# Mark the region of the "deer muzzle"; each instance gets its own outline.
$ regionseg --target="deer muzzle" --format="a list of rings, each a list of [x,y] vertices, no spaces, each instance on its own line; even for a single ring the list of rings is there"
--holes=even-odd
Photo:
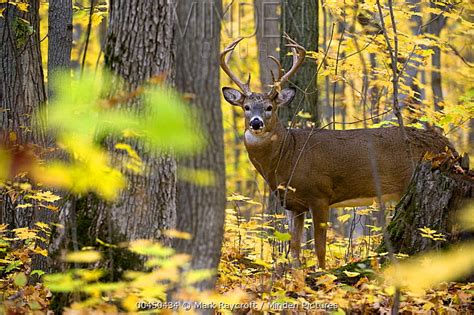
[[[254,117],[250,120],[249,125],[251,130],[255,132],[255,131],[259,132],[260,130],[261,132],[264,127],[264,123],[263,120],[259,117]]]

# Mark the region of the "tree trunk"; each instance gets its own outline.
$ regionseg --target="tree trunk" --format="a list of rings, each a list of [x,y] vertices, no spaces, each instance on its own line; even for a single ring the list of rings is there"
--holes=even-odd
[[[50,99],[52,95],[52,89],[54,85],[54,78],[55,72],[70,69],[70,65],[72,45],[72,30],[73,26],[72,21],[72,0],[49,0],[48,23],[48,95]]]
[[[424,58],[418,54],[414,53],[411,58],[407,64],[405,69],[400,78],[404,85],[413,89],[415,93],[415,98],[411,97],[407,91],[400,91],[398,97],[401,108],[406,108],[411,111],[416,104],[420,104],[420,98],[421,94],[416,92],[420,89],[415,82],[419,69],[423,64]],[[420,0],[408,0],[406,1],[413,9],[414,14],[410,17],[410,21],[412,24],[411,31],[413,36],[417,36],[420,35],[422,23],[422,17],[415,14],[420,12]]]
[[[297,1],[283,0],[281,10],[281,28],[282,34],[286,33],[308,51],[318,51],[318,33],[319,35],[318,22],[319,2],[314,0]],[[291,85],[296,86],[298,90],[297,95],[291,104],[280,111],[282,120],[286,124],[298,111],[302,110],[311,114],[311,121],[317,123],[319,119],[317,81],[316,75],[317,65],[314,59],[307,58],[302,66],[299,70],[293,77],[291,81]],[[282,40],[280,47],[280,59],[284,69],[288,71],[291,67],[292,61],[292,57],[287,55],[290,50],[286,46],[286,41]]]
[[[128,179],[128,187],[122,191],[118,199],[114,203],[110,204],[90,196],[85,200],[77,200],[77,232],[80,237],[80,245],[95,244],[96,238],[115,244],[136,239],[149,239],[158,240],[169,246],[171,241],[163,235],[163,231],[175,227],[176,221],[176,160],[168,155],[156,156],[145,149],[143,144],[134,139],[126,142],[133,147],[141,157],[145,166],[144,174],[129,174]],[[110,2],[109,21],[105,58],[106,66],[126,81],[130,90],[134,90],[151,78],[164,73],[171,84],[174,80],[174,66],[173,41],[174,37],[171,4],[165,0],[150,1],[138,0],[116,0]],[[109,270],[140,269],[140,261],[125,251],[109,249]],[[135,100],[132,104],[124,105],[131,111],[140,111],[140,102]],[[112,153],[117,139],[108,138],[104,141]],[[126,156],[114,152],[114,160],[119,166]],[[117,275],[111,275],[112,280]]]
[[[434,52],[431,58],[432,67],[431,76],[431,87],[433,95],[434,106],[436,111],[440,111],[443,107],[442,103],[444,100],[442,88],[441,63],[441,49],[437,46],[430,47]],[[428,24],[427,31],[430,34],[439,37],[442,30],[446,23],[446,17],[442,15],[430,14],[430,23]],[[430,6],[434,8],[442,9],[444,8],[431,1],[430,2]]]
[[[4,18],[0,18],[0,120],[3,136],[13,133],[8,137],[12,145],[34,143],[40,146],[46,144],[40,122],[33,128],[32,119],[32,114],[46,101],[46,97],[40,48],[39,27],[39,0],[31,0],[29,4],[28,12],[22,12],[15,6],[5,3],[0,4],[0,8],[7,8],[4,12]],[[39,209],[16,209],[16,202],[12,201],[7,194],[3,194],[0,201],[0,223],[9,224],[9,228],[13,228],[30,226],[44,216],[46,211]]]
[[[387,229],[391,245],[396,253],[416,254],[422,251],[441,248],[457,240],[459,236],[454,220],[456,212],[465,204],[466,200],[474,198],[474,179],[470,176],[456,174],[451,171],[452,165],[450,161],[446,162],[439,168],[433,169],[431,161],[423,161],[417,168],[405,194],[396,207],[394,216]],[[423,237],[420,228],[426,227],[441,233],[447,241],[435,240],[428,237]],[[383,251],[386,246],[382,244]]]
[[[266,88],[273,83],[270,71],[274,67],[274,63],[267,56],[273,56],[277,57],[277,50],[280,46],[280,20],[278,12],[279,2],[274,0],[254,0],[255,12],[256,34],[257,37],[260,79],[262,89]]]
[[[216,270],[219,262],[223,232],[226,198],[225,181],[224,147],[219,74],[220,27],[221,3],[209,0],[198,1],[198,7],[190,1],[182,0],[177,3],[178,26],[182,30],[187,27],[186,31],[181,34],[177,33],[176,46],[176,86],[183,93],[189,93],[192,97],[193,108],[197,110],[197,116],[191,119],[196,122],[197,128],[205,127],[205,132],[207,145],[203,151],[194,156],[180,159],[178,163],[178,172],[192,170],[204,170],[211,171],[216,179],[214,184],[207,186],[182,180],[178,181],[177,196],[177,229],[192,234],[192,240],[176,240],[175,245],[176,249],[192,255],[192,269],[211,269]],[[201,289],[212,289],[214,285],[214,278],[197,285]],[[196,14],[189,14],[194,10]]]

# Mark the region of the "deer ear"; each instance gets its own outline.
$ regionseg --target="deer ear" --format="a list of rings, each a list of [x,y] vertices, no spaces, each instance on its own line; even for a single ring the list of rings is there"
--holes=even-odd
[[[276,98],[276,102],[277,106],[285,106],[289,104],[294,98],[296,94],[296,89],[294,88],[287,88],[280,91],[280,92]]]
[[[226,101],[233,105],[240,106],[242,106],[244,99],[244,95],[239,91],[232,88],[224,87],[223,89],[222,87],[222,92]]]

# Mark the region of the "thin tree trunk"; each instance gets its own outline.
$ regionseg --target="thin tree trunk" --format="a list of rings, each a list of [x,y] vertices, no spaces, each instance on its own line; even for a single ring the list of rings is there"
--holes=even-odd
[[[72,0],[49,0],[48,23],[48,95],[50,99],[52,95],[52,89],[54,85],[54,78],[55,72],[70,69],[71,54],[72,46],[72,30],[73,26],[72,21]]]
[[[319,2],[316,0],[295,1],[283,0],[281,10],[281,30],[283,34],[286,33],[308,51],[317,51],[318,45],[319,23],[318,25]],[[281,110],[281,117],[285,125],[299,109],[311,114],[311,121],[318,123],[319,119],[317,80],[316,75],[317,65],[314,59],[307,58],[304,64],[294,76],[290,84],[298,88],[297,95],[291,104]],[[286,54],[290,51],[286,46],[286,42],[282,39],[280,47],[280,59],[285,70],[291,69],[292,57]]]
[[[158,240],[169,246],[171,241],[163,235],[163,231],[175,227],[176,223],[176,162],[174,158],[164,154],[157,157],[136,140],[129,140],[128,143],[136,150],[143,160],[145,167],[143,174],[129,174],[128,179],[128,187],[122,191],[117,201],[111,204],[91,197],[77,202],[78,232],[80,245],[95,244],[96,238],[115,244],[136,239],[149,239]],[[169,83],[174,82],[174,56],[173,51],[174,29],[172,19],[171,4],[165,0],[148,1],[140,0],[116,0],[110,2],[109,21],[105,58],[106,66],[126,81],[129,89],[133,90],[154,76],[165,74]],[[135,256],[128,256],[125,251],[109,249],[109,271],[140,268],[140,262]],[[124,105],[131,111],[141,111],[139,101],[134,101],[133,104]],[[114,159],[119,166],[126,156],[114,152]],[[108,138],[105,142],[111,152],[117,139]],[[117,276],[112,274],[110,278],[113,279]]]
[[[418,74],[419,69],[422,65],[424,60],[422,56],[414,53],[409,61],[406,66],[401,78],[405,86],[410,87],[414,90],[418,92],[419,87],[415,85],[415,80]],[[420,35],[422,22],[422,17],[415,13],[420,13],[420,0],[407,0],[406,2],[411,6],[414,13],[410,18],[410,22],[412,23],[411,31],[414,36]],[[404,91],[400,91],[398,97],[400,104],[400,108],[407,108],[410,110],[414,104],[419,104],[421,100],[413,99],[410,94]],[[415,92],[415,97],[419,98],[421,94]]]
[[[431,74],[431,87],[433,95],[434,107],[436,111],[440,111],[443,107],[442,103],[444,100],[442,86],[441,61],[441,50],[439,46],[434,46],[430,48],[433,50],[433,54],[431,58],[432,69]],[[431,14],[429,19],[430,23],[428,24],[427,31],[430,34],[439,37],[442,30],[446,23],[446,17],[439,15]],[[430,6],[434,8],[443,8],[431,1],[430,0]]]
[[[277,50],[280,46],[280,18],[278,12],[280,2],[276,0],[254,0],[255,10],[256,36],[257,36],[258,52],[260,75],[260,80],[262,88],[266,88],[273,83],[270,71],[274,67],[274,63],[267,56],[273,56],[277,57]]]
[[[203,186],[193,182],[178,181],[177,196],[177,229],[192,234],[192,240],[175,240],[175,249],[192,255],[192,269],[211,269],[216,270],[219,263],[223,232],[226,199],[225,180],[224,147],[220,89],[218,56],[220,48],[220,29],[221,3],[209,0],[198,1],[198,7],[188,0],[180,0],[177,5],[178,26],[182,29],[187,26],[185,34],[177,34],[176,45],[176,86],[181,92],[192,94],[193,108],[197,109],[197,116],[192,118],[198,128],[205,128],[207,146],[203,151],[192,157],[180,159],[178,163],[178,171],[197,170],[206,170],[212,172],[216,182],[209,186]],[[214,287],[214,278],[198,284],[198,288],[208,290]],[[194,9],[196,14],[190,14]]]

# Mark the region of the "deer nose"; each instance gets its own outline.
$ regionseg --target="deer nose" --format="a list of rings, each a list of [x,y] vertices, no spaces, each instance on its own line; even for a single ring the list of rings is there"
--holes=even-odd
[[[256,117],[252,119],[249,124],[250,124],[250,127],[254,130],[259,130],[263,128],[264,124],[262,120],[260,118]]]

